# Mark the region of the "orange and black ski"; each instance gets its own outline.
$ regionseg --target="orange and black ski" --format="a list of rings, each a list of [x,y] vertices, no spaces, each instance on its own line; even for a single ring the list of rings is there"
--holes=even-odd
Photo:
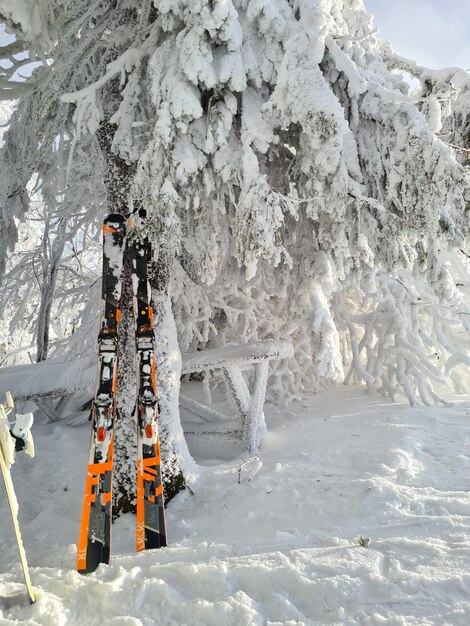
[[[137,386],[138,390],[137,407],[137,512],[136,543],[137,551],[167,546],[162,478],[161,474],[160,451],[158,428],[158,408],[156,392],[156,376],[153,320],[148,279],[148,265],[150,258],[150,245],[147,239],[142,242],[134,241],[130,247],[133,275],[137,278],[133,282],[134,310],[137,362]]]
[[[125,248],[126,218],[119,214],[111,214],[103,222],[103,267],[102,290],[101,325],[98,340],[99,347],[97,388],[92,407],[92,431],[81,523],[77,551],[77,568],[79,572],[86,573],[94,571],[100,563],[108,563],[110,558],[112,513],[112,487],[114,424],[116,412],[116,391],[118,344],[118,331],[121,308],[122,288],[123,253]]]
[[[129,254],[132,266],[132,279],[137,365],[137,514],[136,543],[138,551],[167,546],[158,428],[153,320],[148,279],[148,264],[150,256],[150,246],[148,241],[127,241],[127,222],[124,216],[112,213],[105,220],[103,226],[103,272],[101,328],[98,340],[99,344],[98,385],[92,409],[93,428],[91,437],[89,461],[77,555],[77,568],[80,573],[93,572],[100,563],[109,563],[111,549],[113,448],[114,440],[114,422],[116,415],[116,385],[118,366],[117,361],[122,292],[123,259],[125,254]]]

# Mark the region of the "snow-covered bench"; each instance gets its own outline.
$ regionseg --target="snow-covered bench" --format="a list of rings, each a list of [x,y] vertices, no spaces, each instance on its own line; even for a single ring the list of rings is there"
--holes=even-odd
[[[251,452],[257,451],[265,426],[263,409],[265,398],[269,361],[291,357],[293,353],[292,345],[288,342],[265,341],[248,344],[231,345],[182,355],[182,374],[209,372],[222,378],[226,385],[234,407],[241,419],[243,448]],[[0,369],[0,398],[8,390],[12,390],[17,406],[31,399],[52,422],[60,419],[61,411],[67,401],[75,392],[87,390],[92,395],[96,381],[96,357],[88,357],[68,362],[51,360],[36,364],[18,366]],[[181,403],[186,409],[200,414],[209,419],[223,417],[220,413],[182,395]],[[252,384],[248,383],[243,373],[248,368],[253,369]]]
[[[182,374],[188,374],[202,372],[209,372],[222,378],[226,384],[232,403],[241,419],[243,448],[252,453],[257,451],[263,434],[266,429],[264,414],[264,406],[269,365],[269,361],[293,357],[293,348],[291,342],[281,341],[264,341],[247,344],[228,345],[221,348],[205,350],[199,352],[184,354],[182,358]],[[182,396],[181,403],[187,410],[194,410],[206,415],[210,420],[211,414],[215,419],[219,414],[215,411],[207,408],[193,400]],[[248,368],[253,368],[252,384],[250,386],[242,373]]]
[[[96,381],[96,357],[88,357],[65,362],[61,360],[53,359],[38,363],[9,367],[0,369],[0,398],[3,398],[7,389],[12,392],[16,406],[19,408],[29,401],[33,401],[46,417],[52,422],[58,421],[61,417],[62,411],[69,398],[77,392],[89,389],[92,394]]]

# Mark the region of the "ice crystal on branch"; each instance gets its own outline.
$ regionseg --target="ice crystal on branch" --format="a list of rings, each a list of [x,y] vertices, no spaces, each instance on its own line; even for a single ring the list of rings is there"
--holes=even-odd
[[[270,388],[274,396],[289,397],[333,381],[361,381],[390,395],[404,391],[410,400],[435,401],[438,387],[452,380],[457,388],[467,374],[468,315],[464,291],[469,283],[457,254],[468,253],[468,172],[462,150],[468,149],[468,74],[455,68],[433,72],[395,54],[390,45],[378,39],[361,0],[165,0],[158,2],[128,0],[123,4],[80,0],[72,5],[37,0],[34,20],[2,9],[5,18],[32,53],[47,50],[48,60],[25,81],[26,91],[8,135],[12,151],[21,134],[28,136],[26,165],[15,177],[19,194],[34,171],[51,184],[48,163],[57,162],[56,136],[64,136],[60,168],[66,167],[68,186],[60,188],[66,198],[86,182],[76,160],[87,158],[93,172],[100,156],[88,146],[98,141],[106,174],[104,184],[92,174],[94,188],[105,189],[113,209],[146,210],[146,220],[138,226],[151,235],[157,253],[171,259],[169,289],[182,350],[221,345],[229,341],[292,338],[296,359],[271,371]],[[11,219],[22,214],[3,187],[4,228],[14,230]],[[411,75],[421,82],[419,93],[411,94],[405,75]],[[3,159],[11,163],[20,158],[4,149]],[[96,201],[87,208],[92,215],[102,210]]]

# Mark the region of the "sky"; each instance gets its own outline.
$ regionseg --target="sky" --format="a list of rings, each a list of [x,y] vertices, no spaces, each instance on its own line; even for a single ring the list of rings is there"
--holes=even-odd
[[[432,68],[455,66],[470,70],[470,0],[364,0],[367,10],[374,15],[376,25],[379,29],[381,38],[390,41],[394,50],[399,54],[416,61],[421,65]]]
[[[456,66],[470,70],[470,0],[364,0],[367,10],[374,15],[376,25],[380,30],[380,36],[390,41],[395,52],[417,61],[421,65],[433,68]],[[0,5],[4,4],[11,5],[12,0],[0,0]],[[1,45],[7,44],[6,39]]]

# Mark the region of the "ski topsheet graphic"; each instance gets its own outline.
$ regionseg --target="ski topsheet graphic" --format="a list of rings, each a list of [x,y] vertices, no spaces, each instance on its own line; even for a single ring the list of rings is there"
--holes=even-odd
[[[105,219],[103,225],[103,263],[101,317],[100,330],[98,338],[98,380],[96,392],[92,407],[92,417],[93,423],[80,531],[77,549],[77,569],[84,573],[94,571],[101,562],[108,563],[110,558],[112,511],[112,468],[116,403],[117,358],[118,350],[118,325],[120,317],[121,305],[123,254],[125,244],[126,220],[122,215],[112,214]]]
[[[11,466],[14,462],[15,449],[24,449],[28,455],[34,456],[34,445],[30,430],[33,420],[33,414],[17,415],[12,430],[7,416],[14,408],[13,401],[10,392],[6,392],[6,405],[0,404],[0,464],[17,543],[20,555],[24,578],[31,603],[35,603],[35,596],[31,584],[27,562],[18,519],[18,505],[10,471]]]
[[[160,451],[158,432],[158,413],[156,393],[156,381],[153,318],[149,294],[147,271],[149,260],[150,248],[147,241],[141,242],[136,241],[130,248],[133,273],[136,279],[134,286],[134,310],[137,362],[137,385],[138,389],[137,408],[137,524],[136,545],[137,551],[166,546],[166,538],[163,489],[161,474]]]
[[[119,322],[121,314],[123,259],[125,254],[131,254],[132,276],[137,363],[137,424],[138,446],[137,471],[137,511],[136,544],[138,550],[166,546],[165,517],[160,462],[155,374],[154,336],[147,271],[150,249],[148,241],[127,241],[127,218],[118,214],[111,214],[103,222],[103,268],[101,326],[99,335],[98,380],[96,392],[92,407],[92,428],[89,458],[77,555],[77,570],[82,573],[94,571],[100,563],[109,563],[111,548],[113,451],[116,413],[116,386],[118,366]]]

